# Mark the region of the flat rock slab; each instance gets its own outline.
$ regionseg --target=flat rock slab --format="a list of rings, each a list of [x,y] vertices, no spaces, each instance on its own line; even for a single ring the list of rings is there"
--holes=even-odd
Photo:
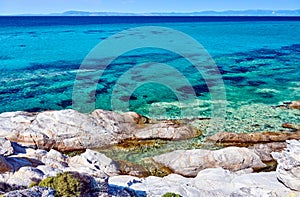
[[[207,138],[206,141],[211,142],[224,144],[222,145],[238,145],[240,144],[249,145],[257,143],[281,142],[286,142],[284,141],[294,139],[300,140],[300,131],[296,131],[298,132],[266,132],[246,133],[241,133],[221,132]]]
[[[232,147],[228,147],[223,149],[213,151],[209,150],[196,149],[192,150],[178,150],[168,153],[160,155],[153,157],[154,161],[163,165],[169,168],[178,174],[189,177],[193,177],[197,175],[199,171],[207,168],[211,168],[220,167],[233,171],[237,171],[250,168],[255,169],[263,168],[266,166],[260,159],[258,155],[254,153],[254,151],[246,148]]]
[[[172,140],[176,140],[192,138],[201,135],[201,132],[194,128],[185,124],[173,121],[161,121],[149,122],[148,119],[134,112],[129,112],[121,114],[110,111],[100,110],[96,110],[90,114],[85,114],[69,109],[71,110],[47,111],[38,113],[18,112],[8,112],[0,114],[0,136],[4,136],[11,141],[18,142],[24,145],[28,145],[37,148],[50,150],[52,148],[62,151],[66,151],[79,150],[89,148],[98,148],[112,145],[127,139],[156,139],[158,138]],[[9,151],[3,149],[2,152]]]

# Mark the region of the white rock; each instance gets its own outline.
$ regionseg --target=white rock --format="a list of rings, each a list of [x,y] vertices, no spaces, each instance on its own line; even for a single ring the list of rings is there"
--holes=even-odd
[[[0,138],[0,155],[2,156],[6,156],[11,155],[15,152],[14,151],[13,147],[10,141],[5,138]]]
[[[60,173],[64,171],[62,169],[54,168],[50,166],[44,165],[40,165],[35,168],[43,172],[44,175],[43,178],[44,179],[50,176],[55,176],[59,173]]]
[[[288,187],[294,190],[300,191],[300,141],[294,140],[288,140],[287,143],[287,148],[283,151],[280,153],[275,152],[271,154],[277,162],[278,163],[276,171],[277,173],[277,178],[284,184]]]
[[[255,151],[245,148],[232,147],[229,147],[214,151],[208,150],[199,149],[189,150],[178,150],[153,157],[154,161],[168,167],[176,173],[186,176],[196,176],[198,172],[202,170],[207,168],[220,167],[234,171],[238,171],[243,169],[252,168],[262,168],[266,166],[254,152]]]
[[[51,189],[52,188],[38,187],[37,186],[32,188],[22,190],[12,191],[5,194],[4,197],[21,197],[25,196],[36,197],[55,197],[55,190]]]
[[[80,155],[75,156],[68,159],[69,160],[68,162],[70,170],[72,171],[72,170],[80,172],[84,172],[96,177],[102,177],[113,176],[119,174],[119,170],[117,166],[113,160],[107,157],[103,154],[96,151],[91,150],[87,149],[86,152],[85,152]]]
[[[11,176],[9,178],[7,182],[8,184],[12,184],[25,186],[29,186],[31,184],[29,183],[35,182],[38,180],[42,180],[44,175],[42,171],[38,169],[31,167],[23,167],[21,168]]]
[[[191,138],[201,134],[198,130],[186,125],[175,124],[170,121],[158,121],[155,123],[145,123],[147,119],[138,114],[131,112],[120,114],[115,112],[102,110],[96,110],[90,114],[85,114],[69,109],[70,110],[48,111],[38,113],[14,112],[4,113],[0,114],[0,136],[6,136],[9,140],[37,148],[49,150],[53,148],[62,151],[70,151],[82,149],[103,147],[115,144],[125,139],[139,138],[143,139],[147,138],[182,139]]]
[[[51,149],[48,153],[41,158],[41,160],[45,165],[50,166],[54,168],[61,169],[63,170],[64,168],[68,167],[67,161],[67,157],[63,155],[63,154],[53,149]]]
[[[182,196],[195,197],[218,196],[222,196],[226,197],[231,196],[281,196],[299,196],[300,193],[291,190],[276,180],[276,172],[246,174],[239,175],[221,168],[212,168],[200,171],[195,178],[188,178],[175,174],[171,174],[163,178],[150,176],[146,178],[139,178],[126,175],[111,177],[109,178],[108,183],[110,186],[130,189],[142,194],[147,194],[147,196],[161,196],[168,192],[176,193]]]
[[[0,136],[12,135],[11,134],[12,132],[23,131],[27,129],[31,123],[35,118],[36,114],[34,113],[30,113],[18,111],[19,112],[7,112],[0,114],[0,121],[1,119],[0,126]]]

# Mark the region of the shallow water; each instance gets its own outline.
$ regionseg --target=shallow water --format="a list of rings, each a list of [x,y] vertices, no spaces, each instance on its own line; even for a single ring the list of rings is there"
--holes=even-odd
[[[222,130],[236,132],[249,132],[266,130],[271,131],[278,131],[282,122],[300,123],[300,117],[299,112],[294,110],[275,109],[271,107],[286,101],[300,100],[300,18],[229,18],[175,18],[114,18],[82,18],[62,17],[51,18],[43,17],[37,18],[27,17],[0,17],[0,39],[1,43],[0,56],[0,112],[24,110],[29,111],[36,111],[71,108],[73,85],[81,63],[92,48],[108,37],[125,29],[143,26],[157,26],[171,28],[182,32],[197,40],[208,52],[216,63],[224,81],[226,92],[226,125]],[[183,57],[173,52],[160,49],[144,48],[130,51],[117,58],[111,65],[107,67],[100,80],[93,70],[80,71],[85,72],[88,78],[92,72],[91,83],[98,83],[97,90],[90,89],[84,90],[93,103],[95,93],[95,108],[112,109],[112,95],[118,81],[129,71],[134,68],[135,73],[131,75],[130,82],[134,83],[142,81],[147,82],[148,78],[144,79],[145,75],[153,76],[162,73],[167,77],[173,74],[169,71],[165,71],[163,66],[159,71],[140,64],[150,62],[157,62],[166,64],[178,70],[190,83],[196,95],[195,99],[179,100],[173,90],[163,84],[145,83],[133,91],[133,94],[120,98],[118,102],[129,102],[129,109],[142,114],[158,118],[183,118],[182,109],[188,110],[189,117],[210,117],[212,107],[211,96],[205,81],[199,72]],[[181,87],[178,91],[185,93],[187,87]],[[175,83],[182,81],[170,78]],[[205,126],[200,127],[205,130]]]

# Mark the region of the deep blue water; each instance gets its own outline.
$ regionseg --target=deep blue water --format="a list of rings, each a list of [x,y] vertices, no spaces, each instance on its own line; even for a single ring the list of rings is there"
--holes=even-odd
[[[255,125],[256,121],[269,121],[257,129],[277,130],[282,121],[295,122],[300,122],[299,113],[295,111],[272,111],[274,106],[286,101],[300,100],[300,17],[0,17],[0,99],[1,103],[0,112],[24,110],[29,111],[36,111],[71,108],[73,87],[78,71],[83,60],[94,47],[111,36],[126,29],[144,26],[148,27],[152,26],[172,28],[184,33],[199,42],[208,52],[215,62],[222,76],[226,89],[227,113],[229,122],[234,125],[231,121],[237,121],[236,125],[227,129],[232,130],[239,127],[239,122],[249,121],[249,125]],[[164,84],[146,83],[135,89],[133,93],[119,98],[120,102],[129,102],[129,109],[147,115],[180,117],[180,107],[189,108],[192,117],[209,117],[211,112],[211,99],[209,90],[203,76],[183,57],[171,51],[149,48],[143,48],[129,51],[116,59],[107,67],[100,80],[93,70],[86,70],[83,76],[91,80],[91,84],[98,83],[96,90],[87,88],[85,93],[95,104],[96,108],[112,109],[112,95],[117,83],[130,73],[131,79],[126,79],[128,83],[135,83],[150,80],[144,76],[151,76],[154,81],[164,75],[166,80],[172,75],[172,71],[144,66],[139,66],[143,63],[156,62],[167,64],[176,69],[187,78],[196,95],[196,100],[182,104],[172,89]],[[184,94],[188,91],[189,87],[181,86],[176,90]],[[121,46],[111,46],[106,51],[111,51]],[[182,80],[179,78],[171,79],[174,84]],[[180,42],[175,37],[169,42]],[[159,36],[162,32],[152,32]]]
[[[128,23],[166,23],[173,22],[171,23],[185,22],[183,23],[190,22],[247,22],[251,21],[255,22],[260,21],[299,21],[300,17],[286,17],[282,16],[278,17],[274,16],[245,16],[241,17],[233,16],[222,16],[224,17],[216,16],[91,16],[79,16],[75,17],[69,16],[10,16],[0,16],[0,25],[4,27],[11,26],[45,26],[68,25],[93,25],[97,24]]]

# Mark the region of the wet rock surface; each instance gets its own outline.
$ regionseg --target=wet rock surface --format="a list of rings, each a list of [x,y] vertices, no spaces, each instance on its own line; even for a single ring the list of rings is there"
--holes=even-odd
[[[225,132],[221,132],[207,138],[206,141],[210,142],[219,143],[225,145],[237,145],[242,144],[249,145],[257,143],[261,143],[280,142],[284,142],[287,140],[291,139],[295,139],[299,140],[300,138],[300,132],[266,132],[246,133],[237,133]]]
[[[289,108],[294,109],[300,109],[300,100],[296,101],[292,101],[289,105],[288,104]]]
[[[127,139],[155,139],[159,138],[163,139],[176,140],[192,138],[201,135],[200,131],[192,127],[179,122],[165,121],[157,121],[151,122],[146,118],[138,114],[131,112],[120,114],[110,111],[96,110],[90,114],[83,114],[73,110],[62,110],[60,111],[47,111],[38,113],[18,112],[9,112],[0,114],[0,136],[4,136],[11,141],[18,142],[24,145],[28,145],[34,148],[40,148],[49,150],[53,148],[60,151],[65,151],[80,150],[88,148],[98,148],[116,144],[121,141]]]

